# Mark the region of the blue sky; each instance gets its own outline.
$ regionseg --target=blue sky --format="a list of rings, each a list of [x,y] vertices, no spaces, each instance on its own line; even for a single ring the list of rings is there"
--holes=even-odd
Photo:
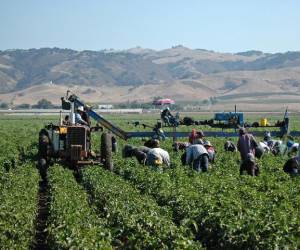
[[[223,52],[233,52],[244,51],[253,49],[268,52],[280,52],[300,50],[300,0],[250,0],[246,1],[240,0],[150,0],[146,1],[138,0],[20,0],[0,0],[0,50],[22,48],[22,49],[48,47],[69,48],[79,50],[126,49],[138,46],[155,49],[163,49],[180,44],[192,48],[208,49]]]

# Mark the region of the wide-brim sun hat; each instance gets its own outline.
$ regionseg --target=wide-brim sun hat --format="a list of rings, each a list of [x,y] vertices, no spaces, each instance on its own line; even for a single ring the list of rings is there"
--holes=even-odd
[[[76,109],[79,111],[84,111],[84,107],[82,106],[80,106]]]

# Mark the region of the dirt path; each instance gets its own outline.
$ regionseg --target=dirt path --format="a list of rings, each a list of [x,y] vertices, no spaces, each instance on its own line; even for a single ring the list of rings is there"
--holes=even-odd
[[[47,224],[49,213],[50,200],[49,189],[47,174],[47,173],[43,175],[42,179],[39,183],[38,201],[37,214],[35,221],[36,225],[35,226],[36,231],[33,243],[31,249],[41,250],[48,249],[47,240],[48,237]]]

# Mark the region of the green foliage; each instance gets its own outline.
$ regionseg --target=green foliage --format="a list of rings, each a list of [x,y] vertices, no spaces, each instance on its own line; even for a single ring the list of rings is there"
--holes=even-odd
[[[5,171],[7,172],[19,165],[20,165],[26,162],[31,162],[36,158],[37,152],[37,141],[38,131],[41,125],[41,121],[34,121],[26,119],[28,120],[0,120],[0,139],[0,172]],[[1,175],[0,180],[1,182]]]
[[[106,220],[104,219],[98,218],[93,209],[89,206],[87,194],[74,178],[72,171],[65,169],[58,165],[55,165],[49,169],[49,179],[51,198],[52,199],[51,203],[49,223],[48,227],[49,233],[49,244],[52,249],[112,249],[110,242],[111,242],[111,236],[110,232],[106,227]]]
[[[26,103],[22,103],[24,104],[20,104],[15,107],[15,109],[30,109],[31,105]]]
[[[300,226],[299,217],[300,188],[298,178],[291,178],[281,170],[284,160],[267,154],[259,163],[262,171],[261,176],[255,178],[248,176],[239,176],[238,169],[238,155],[222,152],[222,143],[216,141],[217,151],[217,161],[208,174],[196,174],[191,168],[179,166],[179,157],[172,153],[173,169],[167,169],[162,173],[158,173],[147,168],[139,166],[134,160],[128,161],[116,157],[116,172],[124,178],[128,180],[143,193],[152,196],[159,205],[170,207],[173,213],[174,221],[193,230],[196,238],[209,248],[216,248],[220,247],[232,249],[246,249],[250,248],[269,249],[287,247],[298,248],[300,244],[298,230]],[[170,148],[170,142],[165,142],[162,147]]]
[[[13,171],[5,175],[6,178],[0,182],[0,249],[28,249],[33,239],[34,233],[34,226],[36,209],[39,177],[37,170],[33,165],[29,164],[28,165],[20,166]]]
[[[1,103],[0,104],[0,109],[8,109],[9,106],[8,103],[3,102]]]
[[[83,182],[86,187],[91,193],[92,199],[98,207],[99,211],[105,215],[111,227],[114,227],[114,237],[122,243],[124,248],[129,249],[138,249],[142,248],[151,249],[175,249],[184,249],[189,248],[196,249],[201,247],[186,236],[189,232],[182,228],[177,228],[171,220],[171,215],[169,211],[163,207],[159,207],[150,197],[141,195],[137,190],[122,179],[109,172],[98,167],[90,167],[83,172]]]
[[[54,105],[49,101],[46,99],[42,99],[38,101],[37,104],[36,104],[32,106],[33,108],[44,109],[50,109],[55,107],[55,105]]]
[[[291,177],[282,171],[282,167],[288,156],[276,157],[266,154],[259,162],[261,173],[259,177],[239,176],[239,154],[224,153],[223,148],[224,139],[208,138],[217,149],[217,160],[208,173],[197,174],[191,168],[180,165],[180,155],[171,151],[171,139],[161,142],[161,147],[169,151],[171,156],[172,167],[159,173],[138,164],[135,159],[121,159],[120,150],[125,142],[118,141],[119,153],[114,156],[115,173],[108,172],[98,167],[89,167],[83,171],[83,182],[85,189],[77,183],[71,171],[59,165],[50,168],[51,201],[48,225],[49,235],[49,247],[56,249],[90,249],[105,248],[132,249],[185,248],[194,249],[199,246],[196,240],[208,248],[239,249],[300,249],[300,179]],[[34,231],[34,222],[37,210],[37,191],[39,179],[35,165],[37,150],[38,131],[49,121],[57,123],[58,119],[13,117],[8,118],[1,116],[0,122],[0,248],[9,249],[27,249],[33,239]],[[144,130],[143,128],[131,126],[128,122],[139,119],[150,125],[154,124],[157,117],[142,115],[137,116],[118,115],[108,117],[115,124],[127,131]],[[100,134],[96,132],[92,139],[93,148],[98,151]],[[300,125],[299,120],[292,119],[291,130],[297,129]],[[143,143],[140,139],[131,139],[125,143],[139,145]],[[180,131],[190,131],[192,127],[180,127]],[[283,117],[267,118],[272,122]],[[252,116],[251,120],[260,120]]]

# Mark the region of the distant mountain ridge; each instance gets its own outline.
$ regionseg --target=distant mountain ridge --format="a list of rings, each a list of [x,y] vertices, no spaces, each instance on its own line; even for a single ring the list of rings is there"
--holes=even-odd
[[[291,52],[270,54],[259,51],[250,51],[235,53],[222,53],[200,49],[190,49],[183,46],[177,46],[167,49],[158,51],[138,47],[121,51],[110,50],[94,51],[77,51],[69,49],[49,48],[22,50],[12,50],[0,51],[0,101],[21,102],[22,98],[29,101],[28,90],[43,96],[43,90],[38,86],[44,86],[47,95],[51,100],[51,89],[75,88],[84,93],[101,92],[106,101],[146,101],[156,96],[166,96],[183,100],[188,100],[194,98],[208,98],[212,96],[221,96],[231,94],[264,92],[277,93],[297,93],[300,89],[300,52]],[[114,94],[109,92],[113,90]]]

